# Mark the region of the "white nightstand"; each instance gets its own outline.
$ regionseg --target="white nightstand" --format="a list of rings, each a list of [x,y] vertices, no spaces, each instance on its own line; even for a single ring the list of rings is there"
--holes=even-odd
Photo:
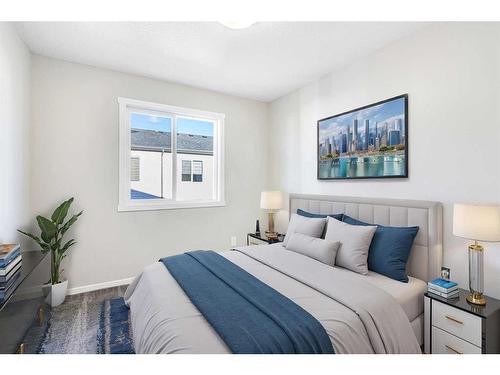
[[[500,353],[500,300],[488,297],[486,306],[480,307],[470,304],[465,300],[469,292],[461,289],[458,298],[447,299],[427,292],[424,297],[424,352],[435,354],[475,354]]]

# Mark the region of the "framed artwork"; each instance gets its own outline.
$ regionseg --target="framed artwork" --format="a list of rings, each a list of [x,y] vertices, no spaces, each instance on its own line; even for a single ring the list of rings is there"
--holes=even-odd
[[[317,179],[322,180],[388,178],[408,178],[408,95],[405,94],[336,115],[322,119],[317,121]]]

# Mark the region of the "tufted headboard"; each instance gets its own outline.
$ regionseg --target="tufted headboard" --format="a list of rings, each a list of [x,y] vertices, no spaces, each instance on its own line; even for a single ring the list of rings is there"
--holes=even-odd
[[[298,208],[312,213],[329,214],[344,213],[356,219],[370,223],[392,226],[419,226],[419,230],[415,239],[407,267],[408,275],[427,281],[439,276],[442,263],[442,205],[438,202],[411,200],[377,198],[355,197],[316,195],[290,194],[289,199],[289,213],[295,213]]]

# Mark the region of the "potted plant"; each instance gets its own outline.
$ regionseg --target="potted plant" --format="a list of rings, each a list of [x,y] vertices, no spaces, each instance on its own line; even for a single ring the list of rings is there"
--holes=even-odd
[[[57,306],[64,302],[66,294],[68,282],[67,280],[62,281],[61,276],[62,271],[60,268],[62,260],[66,257],[68,251],[76,242],[73,238],[64,243],[63,242],[64,235],[77,220],[83,211],[73,215],[69,220],[65,221],[67,215],[74,198],[70,198],[57,207],[49,219],[39,215],[35,217],[41,232],[39,237],[33,234],[18,230],[21,233],[33,239],[40,246],[43,253],[51,252],[51,291],[46,301],[52,306]]]

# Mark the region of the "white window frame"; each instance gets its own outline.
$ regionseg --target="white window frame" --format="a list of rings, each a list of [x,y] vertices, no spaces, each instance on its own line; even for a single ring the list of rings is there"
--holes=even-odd
[[[154,103],[119,97],[118,101],[119,107],[119,198],[118,211],[134,211],[153,210],[195,208],[225,206],[224,183],[224,114]],[[130,113],[135,111],[149,111],[159,113],[163,116],[172,118],[172,134],[177,135],[176,125],[177,117],[184,117],[212,121],[214,125],[213,144],[214,175],[213,184],[213,199],[209,200],[176,201],[177,175],[177,165],[176,136],[172,136],[172,199],[156,199],[134,200],[130,199],[130,168],[131,146],[130,123]]]

